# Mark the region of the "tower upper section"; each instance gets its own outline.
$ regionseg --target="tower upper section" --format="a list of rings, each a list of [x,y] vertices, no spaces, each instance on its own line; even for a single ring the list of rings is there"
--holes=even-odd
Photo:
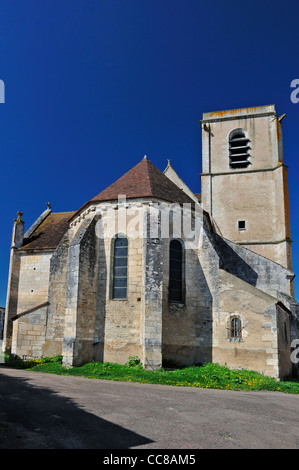
[[[203,151],[203,173],[217,173],[241,171],[249,171],[268,168],[272,168],[283,162],[283,153],[281,129],[281,123],[278,119],[274,104],[269,106],[253,107],[225,111],[205,113],[203,114],[202,127]]]
[[[241,244],[258,253],[290,269],[292,269],[287,173],[287,167],[283,164],[282,121],[284,115],[279,118],[274,105],[264,106],[247,108],[208,113],[204,113],[201,123],[202,135],[202,171],[201,180],[203,209],[210,213],[225,238]]]

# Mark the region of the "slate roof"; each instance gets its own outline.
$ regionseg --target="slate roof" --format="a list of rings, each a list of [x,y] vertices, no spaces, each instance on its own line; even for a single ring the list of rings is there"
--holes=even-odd
[[[54,213],[50,212],[49,214],[42,222],[32,234],[26,239],[24,239],[22,247],[18,250],[27,250],[25,251],[34,250],[47,250],[56,249],[61,239],[68,229],[68,219],[76,212],[68,212]]]
[[[149,198],[153,198],[169,202],[182,204],[187,203],[194,205],[194,201],[181,189],[159,170],[155,166],[148,158],[144,157],[140,162],[116,181],[92,199],[84,204],[76,213],[77,214],[84,208],[91,203],[98,202],[113,201],[118,200],[118,197],[124,195],[126,199]]]

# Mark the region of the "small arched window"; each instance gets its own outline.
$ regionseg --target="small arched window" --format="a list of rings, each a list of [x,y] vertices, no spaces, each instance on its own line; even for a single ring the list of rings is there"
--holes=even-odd
[[[173,302],[184,303],[184,275],[183,271],[184,259],[184,252],[182,242],[175,239],[170,242],[169,261],[169,301]]]
[[[246,137],[244,131],[241,129],[236,129],[230,133],[229,140],[229,160],[230,168],[235,169],[247,168],[251,164],[249,160],[250,155],[249,152],[250,147],[249,144],[250,140]]]
[[[113,241],[113,262],[112,285],[112,299],[125,299],[127,298],[128,264],[128,239],[124,236],[117,236]]]
[[[241,319],[238,317],[232,317],[230,321],[230,338],[233,340],[237,341],[242,339],[242,328]]]

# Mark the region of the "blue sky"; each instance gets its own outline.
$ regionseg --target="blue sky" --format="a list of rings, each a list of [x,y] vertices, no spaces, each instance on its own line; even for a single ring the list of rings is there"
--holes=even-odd
[[[298,57],[299,35],[298,23],[299,1],[254,0],[248,1],[216,0],[209,2],[192,0],[0,0],[0,77],[5,83],[5,104],[0,104],[1,206],[0,249],[0,305],[5,305],[12,225],[18,210],[23,211],[27,229],[45,209],[49,200],[55,212],[76,210],[136,164],[146,154],[159,169],[164,170],[168,157],[182,178],[194,192],[200,192],[201,152],[201,135],[199,122],[204,112],[270,104],[275,104],[278,115],[287,114],[283,122],[285,163],[289,166],[291,224],[293,244],[294,271],[299,273],[299,217],[297,208],[299,164],[298,158],[299,134],[299,105],[291,102],[291,81],[299,77]]]

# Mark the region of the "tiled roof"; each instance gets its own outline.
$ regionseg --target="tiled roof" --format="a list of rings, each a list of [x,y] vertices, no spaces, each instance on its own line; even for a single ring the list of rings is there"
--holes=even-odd
[[[69,212],[53,213],[51,212],[30,236],[30,237],[24,240],[23,245],[19,250],[39,250],[56,249],[61,239],[68,229],[68,219],[76,212]]]
[[[194,205],[194,201],[182,190],[158,169],[155,166],[150,160],[144,157],[140,162],[115,182],[81,207],[76,214],[80,212],[86,206],[91,203],[118,200],[118,196],[124,196],[128,199],[147,198],[153,198],[169,202],[182,204],[187,203]]]
[[[145,197],[151,197],[161,199],[169,202],[186,203],[193,202],[189,196],[185,193],[159,170],[155,166],[150,160],[145,157],[139,163],[110,186],[93,198],[91,202],[98,201],[104,201],[118,199],[118,195],[125,195],[127,199]]]

